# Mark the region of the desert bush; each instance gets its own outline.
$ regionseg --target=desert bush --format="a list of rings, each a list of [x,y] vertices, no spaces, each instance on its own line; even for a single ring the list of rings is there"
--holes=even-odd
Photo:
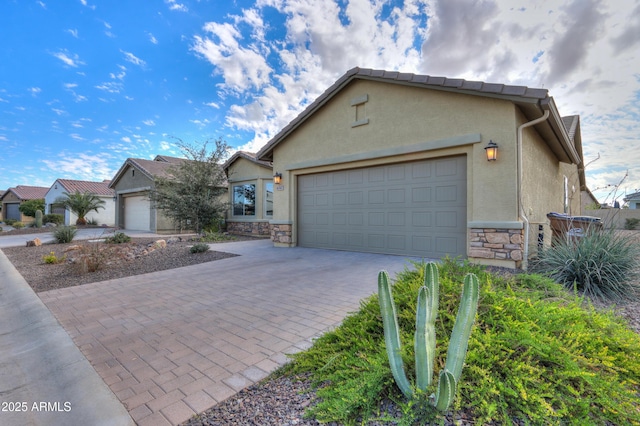
[[[86,224],[89,225],[94,226],[98,226],[99,224],[98,220],[94,218],[88,218],[90,219],[86,219]]]
[[[25,227],[25,226],[22,222],[16,221],[11,226],[16,229],[21,229]]]
[[[635,298],[640,288],[637,281],[639,275],[640,247],[633,237],[619,233],[612,229],[602,231],[589,231],[579,238],[566,240],[558,238],[551,247],[540,250],[538,257],[531,264],[532,271],[548,276],[569,289],[574,289],[587,296],[595,299],[610,300],[616,301]]]
[[[203,242],[213,242],[232,241],[236,239],[235,237],[227,234],[225,234],[218,232],[205,232],[198,240],[198,241]]]
[[[5,219],[4,222],[7,226],[12,226],[19,221],[16,220],[14,219]]]
[[[109,261],[114,253],[113,253],[104,245],[100,243],[89,243],[81,246],[77,256],[74,260],[74,264],[77,272],[81,274],[95,272],[103,268]]]
[[[45,263],[48,264],[58,264],[64,262],[66,259],[66,254],[61,257],[57,257],[54,251],[51,251],[48,255],[44,255],[42,258]]]
[[[207,252],[210,248],[211,247],[207,244],[203,243],[196,243],[190,248],[190,252],[193,253],[202,253]]]
[[[131,237],[121,232],[116,232],[112,235],[114,236],[106,237],[105,239],[105,243],[110,244],[118,244],[127,243],[131,241]]]
[[[635,230],[640,223],[640,219],[638,218],[626,218],[625,220],[624,229],[629,230]]]
[[[477,274],[481,289],[476,324],[471,334],[465,364],[452,409],[452,418],[458,413],[472,416],[476,424],[541,424],[550,425],[573,424],[640,424],[640,401],[637,396],[640,379],[640,336],[611,311],[598,311],[545,276],[524,274],[511,277],[488,274],[483,268],[446,259],[440,269],[440,299],[437,322],[436,366],[444,366],[449,339],[448,333],[438,331],[453,329],[459,303],[460,283],[468,272]],[[312,347],[292,356],[293,360],[280,374],[307,374],[311,379],[318,398],[306,414],[322,423],[363,424],[375,419],[380,424],[427,424],[430,419],[443,423],[445,419],[425,402],[435,390],[436,384],[412,398],[405,398],[395,384],[386,356],[383,328],[377,294],[361,302],[360,309],[346,317],[340,326],[316,339]],[[417,293],[424,280],[421,264],[397,274],[393,289],[403,350],[402,357],[408,360],[416,357],[413,348]],[[379,413],[382,406],[388,406],[393,401],[402,419]],[[415,365],[406,362],[407,376],[415,377]]]
[[[60,244],[69,243],[74,239],[77,232],[77,228],[70,226],[61,226],[63,227],[56,228],[54,232],[53,231],[53,236],[55,241]]]
[[[64,216],[60,214],[47,214],[43,216],[43,222],[44,224],[49,223],[53,223],[57,225],[62,225],[64,221]]]

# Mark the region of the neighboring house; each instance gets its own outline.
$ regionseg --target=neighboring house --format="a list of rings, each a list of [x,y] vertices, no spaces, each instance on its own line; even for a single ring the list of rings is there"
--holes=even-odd
[[[640,192],[636,192],[636,193],[629,194],[624,197],[623,201],[627,203],[630,210],[631,209],[640,209]]]
[[[227,160],[222,167],[227,175],[229,186],[229,197],[230,209],[227,215],[226,223],[228,232],[237,234],[270,235],[269,220],[273,218],[273,201],[274,185],[272,168],[269,162],[257,160],[254,153],[238,151]]]
[[[74,194],[76,191],[80,193],[88,193],[96,195],[105,202],[104,207],[99,209],[97,213],[94,210],[86,215],[87,220],[95,220],[99,225],[115,226],[115,208],[114,191],[109,186],[110,181],[106,180],[99,182],[63,179],[57,179],[49,189],[45,195],[45,213],[48,214],[54,213],[64,215],[64,225],[75,225],[77,219],[77,215],[69,210],[55,203],[56,199],[64,197],[63,193]]]
[[[44,197],[49,188],[42,187],[18,185],[17,187],[10,188],[0,196],[0,202],[2,205],[2,220],[12,219],[20,221],[26,224],[33,222],[35,219],[31,217],[23,215],[19,210],[19,207],[23,202],[34,199],[44,199]]]
[[[577,116],[562,118],[547,90],[367,69],[354,68],[345,74],[263,147],[256,155],[257,160],[272,162],[274,173],[282,175],[282,182],[274,192],[274,214],[270,222],[272,239],[276,246],[301,246],[435,258],[458,256],[479,263],[511,267],[526,267],[526,260],[540,245],[551,243],[551,233],[547,212],[580,212],[584,174],[579,120]],[[488,161],[486,153],[492,142],[498,145],[497,161]],[[238,173],[232,178],[242,181]]]
[[[152,160],[128,158],[115,175],[108,187],[116,192],[115,222],[118,227],[131,230],[140,230],[158,233],[172,233],[182,231],[175,228],[172,221],[157,210],[150,200],[150,193],[155,187],[154,179],[158,177],[170,177],[170,168],[178,165],[187,160],[180,158],[159,155]]]

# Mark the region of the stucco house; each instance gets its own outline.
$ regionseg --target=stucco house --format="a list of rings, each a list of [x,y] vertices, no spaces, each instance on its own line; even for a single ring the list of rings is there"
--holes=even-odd
[[[43,199],[46,193],[49,188],[43,187],[19,185],[18,186],[10,188],[0,197],[0,202],[2,205],[2,220],[12,219],[23,222],[25,224],[32,223],[35,219],[31,217],[23,215],[19,210],[19,207],[23,202],[34,199]]]
[[[97,213],[94,210],[86,215],[86,220],[95,220],[99,225],[115,226],[115,208],[114,191],[109,186],[110,181],[106,180],[99,182],[64,179],[57,179],[49,189],[45,195],[45,213],[48,214],[54,213],[63,215],[65,225],[75,225],[77,219],[77,215],[68,209],[56,204],[58,198],[64,197],[63,193],[73,194],[77,192],[94,194],[104,201],[104,208],[100,208]]]
[[[186,159],[159,155],[152,160],[133,158],[127,158],[108,185],[115,193],[115,225],[123,229],[148,231],[156,233],[176,233],[182,231],[175,228],[171,220],[156,209],[149,197],[150,193],[155,187],[155,177],[169,177],[171,167],[179,165]]]
[[[298,246],[439,258],[446,256],[459,256],[478,263],[510,267],[526,267],[526,261],[541,244],[550,244],[551,234],[547,213],[560,211],[579,215],[584,177],[579,116],[562,117],[547,90],[387,71],[355,68],[346,73],[264,146],[256,155],[257,160],[272,163],[274,174],[283,176],[273,192],[273,217],[270,221],[271,237],[277,247]],[[497,145],[497,159],[487,159]]]
[[[222,166],[227,176],[229,187],[229,200],[230,208],[227,214],[226,223],[228,232],[236,234],[245,234],[269,236],[271,231],[269,222],[273,217],[274,206],[273,201],[274,185],[273,170],[269,162],[256,159],[255,153],[237,151]]]

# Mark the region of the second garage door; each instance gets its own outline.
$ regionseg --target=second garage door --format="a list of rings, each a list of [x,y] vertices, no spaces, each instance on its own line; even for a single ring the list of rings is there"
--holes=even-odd
[[[418,256],[428,258],[440,258],[444,256],[466,256],[466,156],[455,157],[298,176],[298,246]]]
[[[131,196],[124,198],[124,213],[125,219],[124,228],[130,230],[139,230],[150,231],[150,200],[145,196]]]

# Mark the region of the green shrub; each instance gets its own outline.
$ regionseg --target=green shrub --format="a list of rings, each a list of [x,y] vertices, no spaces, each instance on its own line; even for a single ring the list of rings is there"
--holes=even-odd
[[[196,243],[190,248],[190,252],[193,253],[202,253],[207,252],[210,248],[211,247],[207,244],[203,243]]]
[[[7,219],[3,222],[8,226],[12,226],[19,221],[16,220],[14,219]]]
[[[115,232],[113,236],[105,238],[105,243],[112,244],[116,244],[127,243],[131,241],[131,237],[121,232]]]
[[[51,251],[48,255],[44,255],[42,258],[45,263],[48,264],[56,264],[64,262],[66,259],[66,254],[61,257],[57,257],[54,251]]]
[[[94,218],[89,218],[91,219],[87,219],[86,222],[87,225],[95,226],[99,225],[99,224],[98,220]]]
[[[625,219],[624,229],[629,230],[635,230],[640,223],[640,219],[638,218],[629,218]]]
[[[70,226],[61,226],[63,227],[56,228],[53,233],[53,236],[56,242],[60,244],[69,243],[74,239],[77,232],[77,228]]]
[[[437,338],[435,366],[444,366],[449,336],[439,331],[452,329],[459,303],[460,282],[468,272],[478,275],[481,288],[476,323],[470,337],[467,356],[452,410],[471,414],[477,424],[640,424],[640,401],[637,396],[640,389],[640,337],[611,312],[599,312],[549,279],[538,275],[520,275],[510,278],[489,274],[481,268],[448,260],[440,268],[440,305],[436,322]],[[443,418],[424,402],[431,393],[435,393],[435,384],[424,393],[409,399],[404,398],[395,383],[387,361],[377,294],[361,302],[360,310],[346,318],[340,326],[318,338],[310,349],[295,355],[284,373],[292,375],[308,373],[317,389],[318,400],[306,414],[322,422],[336,422],[340,424],[364,424],[373,419],[404,424],[425,424],[432,418],[443,422]],[[398,274],[393,290],[404,349],[402,355],[407,361],[414,358],[413,347],[417,292],[423,281],[421,265],[414,270],[406,270]],[[403,415],[402,419],[391,419],[379,410],[381,405],[393,401]],[[415,377],[415,367],[406,361],[407,376]]]
[[[203,236],[198,239],[198,241],[203,242],[215,242],[232,241],[237,239],[235,237],[230,235],[217,232],[205,232]]]
[[[637,282],[640,254],[640,246],[632,236],[624,235],[613,230],[606,230],[601,232],[588,232],[582,237],[569,241],[562,239],[556,240],[553,245],[540,251],[537,259],[531,263],[532,271],[543,274],[570,289],[576,288],[581,293],[592,298],[615,301],[634,298],[640,288]]]
[[[21,229],[25,227],[25,226],[22,222],[16,221],[10,226],[12,226],[16,229]]]
[[[44,224],[49,223],[53,223],[57,225],[62,225],[64,221],[64,216],[60,214],[47,214],[43,216],[43,222]]]

